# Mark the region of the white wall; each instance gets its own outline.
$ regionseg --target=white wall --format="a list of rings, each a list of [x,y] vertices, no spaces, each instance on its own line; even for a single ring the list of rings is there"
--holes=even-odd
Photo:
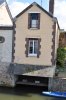
[[[11,62],[12,60],[12,40],[13,30],[0,30],[0,36],[6,37],[5,38],[5,42],[4,43],[0,43],[0,61],[3,62]]]
[[[0,26],[13,26],[13,24],[11,20],[7,10],[6,7],[6,3],[2,3],[4,4],[0,5]]]

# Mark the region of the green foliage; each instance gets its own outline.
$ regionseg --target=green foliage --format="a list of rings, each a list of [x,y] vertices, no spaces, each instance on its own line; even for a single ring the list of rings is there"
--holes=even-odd
[[[64,63],[66,55],[66,49],[61,47],[60,46],[57,50],[57,66],[62,67],[64,67]]]

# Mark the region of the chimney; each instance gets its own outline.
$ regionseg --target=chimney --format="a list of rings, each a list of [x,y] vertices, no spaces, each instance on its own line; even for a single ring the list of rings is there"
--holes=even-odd
[[[53,15],[54,13],[54,0],[49,0],[49,13]]]

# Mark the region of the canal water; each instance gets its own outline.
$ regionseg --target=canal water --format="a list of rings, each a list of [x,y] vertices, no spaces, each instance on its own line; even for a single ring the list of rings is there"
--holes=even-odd
[[[66,100],[66,99],[62,99],[61,97],[61,99],[57,98],[49,97],[44,96],[40,93],[44,90],[46,90],[46,88],[42,87],[28,86],[17,86],[14,88],[0,87],[0,100]],[[43,88],[44,88],[44,89],[43,90]]]

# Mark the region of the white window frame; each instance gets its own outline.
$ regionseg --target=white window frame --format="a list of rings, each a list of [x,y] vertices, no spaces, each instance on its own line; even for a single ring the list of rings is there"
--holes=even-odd
[[[36,56],[38,55],[34,53],[34,52],[35,44],[34,46],[35,42],[34,44],[35,40],[29,40],[28,52],[28,56]],[[30,41],[33,41],[33,53],[29,53],[30,43]]]
[[[32,12],[27,12],[28,14],[31,13],[42,13],[38,11],[30,11]]]
[[[32,20],[31,24],[31,28],[37,28],[38,22],[38,20]]]
[[[36,28],[37,29],[38,24],[38,20],[37,19],[33,19],[32,21],[31,19],[31,28]],[[33,24],[33,21],[35,21],[35,24]],[[34,14],[36,13],[35,11]],[[32,14],[32,13],[31,12],[31,14]],[[37,14],[38,14],[38,13],[37,12]]]

